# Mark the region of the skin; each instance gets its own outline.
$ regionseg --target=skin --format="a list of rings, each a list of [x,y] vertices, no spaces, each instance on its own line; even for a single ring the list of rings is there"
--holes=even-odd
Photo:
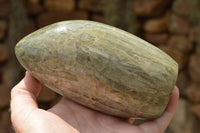
[[[40,92],[41,85],[39,81],[38,81],[27,72],[26,71],[26,76],[12,89],[11,94],[11,119],[16,132],[21,133],[53,133],[57,132],[62,133],[163,133],[166,129],[170,122],[175,112],[179,96],[179,92],[177,87],[174,88],[171,98],[162,116],[158,118],[144,123],[136,126],[136,125],[129,124],[135,120],[133,119],[129,119],[129,123],[126,120],[106,115],[89,109],[71,101],[68,99],[64,98],[52,108],[48,110],[39,109],[37,104],[36,99]]]

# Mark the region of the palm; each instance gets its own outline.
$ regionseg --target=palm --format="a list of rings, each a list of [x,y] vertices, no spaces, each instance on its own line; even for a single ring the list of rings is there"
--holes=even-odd
[[[77,129],[79,132],[84,133],[109,133],[113,132],[115,133],[119,132],[128,133],[136,130],[138,129],[131,125],[125,120],[106,115],[103,114],[89,109],[82,106],[71,101],[66,99],[62,99],[58,104],[51,109],[49,111],[55,114],[61,118],[73,127]]]
[[[85,133],[148,133],[163,133],[172,118],[173,114],[174,114],[177,103],[178,97],[178,92],[176,88],[172,96],[167,108],[163,115],[159,118],[145,123],[138,126],[130,125],[126,120],[106,115],[84,107],[67,99],[63,98],[60,102],[50,109],[51,110],[46,111],[38,108],[36,101],[36,98],[39,93],[40,89],[40,83],[33,78],[30,74],[27,74],[25,78],[16,86],[13,89],[11,95],[11,115],[13,124],[17,132],[24,133],[28,132],[33,133],[37,132],[38,133],[56,133],[54,132],[65,133],[67,132],[72,133],[78,132]]]

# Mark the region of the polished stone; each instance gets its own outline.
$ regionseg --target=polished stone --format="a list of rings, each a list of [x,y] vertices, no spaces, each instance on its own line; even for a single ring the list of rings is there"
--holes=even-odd
[[[29,71],[41,82],[48,87],[68,98],[92,109],[112,115],[125,118],[129,117],[149,119],[159,117],[163,112],[169,100],[176,81],[178,70],[178,65],[174,60],[162,51],[145,41],[133,35],[114,27],[99,23],[90,21],[78,20],[66,21],[53,24],[36,31],[22,39],[16,46],[15,50],[17,58],[24,68]]]

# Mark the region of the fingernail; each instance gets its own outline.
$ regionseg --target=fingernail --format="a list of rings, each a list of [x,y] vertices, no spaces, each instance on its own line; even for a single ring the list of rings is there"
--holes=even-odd
[[[25,76],[28,75],[28,71],[26,71],[25,74]]]
[[[179,90],[180,89],[176,86],[175,85],[174,92],[178,92]]]
[[[135,120],[134,118],[129,118],[128,121],[128,123],[133,124]]]

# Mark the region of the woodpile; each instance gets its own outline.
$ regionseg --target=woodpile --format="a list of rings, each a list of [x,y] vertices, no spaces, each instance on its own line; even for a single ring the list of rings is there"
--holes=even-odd
[[[130,11],[134,14],[137,21],[137,31],[136,35],[144,39],[158,47],[167,53],[179,63],[179,73],[177,85],[180,89],[181,96],[176,115],[175,116],[168,129],[168,133],[200,133],[199,125],[200,123],[200,48],[199,34],[200,30],[200,20],[198,14],[200,10],[198,6],[198,0],[133,0]],[[23,0],[27,15],[28,20],[28,24],[23,28],[22,32],[23,36],[38,29],[55,22],[76,19],[85,19],[107,23],[109,18],[104,18],[105,8],[104,10],[106,0]],[[11,0],[0,0],[0,133],[8,133],[13,132],[11,127],[9,109],[10,90],[9,83],[11,80],[8,75],[13,73],[7,68],[8,64],[11,59],[10,54],[12,48],[8,44],[9,41],[7,40],[10,27],[10,15],[12,11]],[[45,88],[42,92],[38,99],[40,107],[49,108],[59,99],[58,95]],[[124,25],[124,19],[116,19]],[[124,9],[119,9],[116,15],[120,14]],[[24,71],[21,71],[22,76]],[[21,79],[15,79],[19,81]]]

